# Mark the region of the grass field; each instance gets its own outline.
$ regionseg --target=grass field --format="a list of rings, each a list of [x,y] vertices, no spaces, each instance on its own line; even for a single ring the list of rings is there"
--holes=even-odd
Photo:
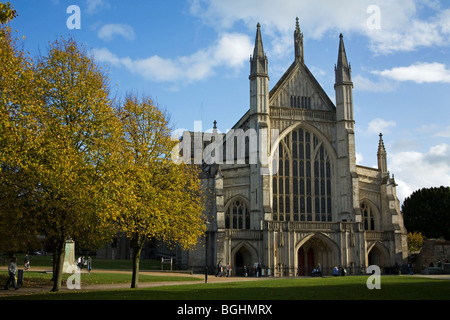
[[[450,300],[450,280],[439,280],[405,275],[399,276],[381,276],[381,289],[369,290],[366,285],[368,276],[357,276],[312,278],[275,278],[250,281],[240,281],[240,278],[234,278],[234,282],[211,283],[205,284],[202,279],[198,279],[198,284],[186,284],[146,288],[113,290],[67,291],[59,293],[51,293],[7,296],[8,299],[48,300],[433,300]],[[114,270],[131,270],[131,260],[94,260],[94,270],[101,269],[109,269],[109,273],[81,273],[81,286],[97,284],[130,283],[132,278],[129,273],[114,272]],[[25,287],[51,286],[51,273],[36,272],[32,269],[39,267],[51,270],[51,258],[47,256],[32,256],[31,271],[25,271]],[[170,281],[191,281],[196,279],[188,276],[168,276],[141,274],[139,278],[140,283]],[[159,270],[159,262],[143,260],[141,264],[141,270]],[[8,272],[0,271],[0,284],[6,282]],[[67,279],[68,275],[64,275],[63,284]]]
[[[122,283],[131,283],[131,275],[127,273],[91,273],[81,273],[81,285],[107,284]],[[53,274],[36,271],[27,271],[23,274],[25,279],[24,284],[25,288],[31,287],[48,286],[52,284],[51,279]],[[142,282],[160,282],[183,281],[191,281],[196,280],[191,277],[175,276],[168,276],[140,274],[139,279]],[[6,283],[8,276],[6,271],[0,272],[0,284]],[[63,274],[63,283],[65,283],[70,275],[71,274]],[[199,282],[201,279],[198,279]]]
[[[252,281],[241,281],[222,283],[204,283],[168,286],[137,289],[104,290],[100,291],[51,293],[14,297],[14,299],[49,300],[179,300],[450,300],[450,280],[439,280],[407,276],[382,276],[381,281],[381,289],[369,290],[366,285],[367,276],[348,276],[350,277],[310,278],[297,278],[271,279]],[[146,281],[145,277],[141,277],[140,282]]]

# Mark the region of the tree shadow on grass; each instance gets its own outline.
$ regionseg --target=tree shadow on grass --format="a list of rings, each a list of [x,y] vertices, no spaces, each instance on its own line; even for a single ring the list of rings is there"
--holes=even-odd
[[[354,300],[450,300],[450,281],[402,276],[387,276],[381,278],[381,289],[368,289],[366,283],[368,276],[353,276],[351,277],[323,278],[303,278],[273,279],[258,281],[241,281],[236,282],[180,285],[135,289],[108,290],[83,292],[69,292],[57,294],[51,294],[22,297],[23,298],[42,300],[50,299],[63,300],[181,300],[185,301],[204,300],[232,301],[237,300]]]

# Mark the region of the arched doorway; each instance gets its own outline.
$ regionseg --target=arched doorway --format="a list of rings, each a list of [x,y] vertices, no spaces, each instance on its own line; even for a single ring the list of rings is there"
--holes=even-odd
[[[389,267],[389,255],[386,249],[381,244],[377,243],[374,245],[370,247],[372,248],[369,248],[368,257],[368,265],[375,265],[381,268]]]
[[[254,261],[252,259],[252,254],[245,245],[241,246],[234,256],[234,274],[238,276],[242,276],[244,273],[244,267],[247,267],[248,272],[251,272]]]
[[[327,241],[316,235],[317,236],[311,236],[305,241],[301,245],[298,250],[297,255],[297,275],[302,276],[308,276],[312,275],[313,270],[320,264],[322,271],[322,275],[331,274],[334,264],[337,260],[336,256],[337,252],[335,248],[328,242],[332,241]]]

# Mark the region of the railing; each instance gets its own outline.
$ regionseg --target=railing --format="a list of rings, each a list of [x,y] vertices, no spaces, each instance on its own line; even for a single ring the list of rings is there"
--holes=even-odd
[[[377,241],[390,240],[391,234],[383,231],[364,231],[362,223],[348,222],[307,222],[291,221],[287,222],[273,221],[265,221],[265,229],[271,231],[308,231],[331,232],[345,231],[364,232],[366,240],[373,240]],[[252,240],[263,240],[263,230],[244,230],[240,229],[236,230],[230,229],[226,229],[226,237],[231,239]]]
[[[365,236],[366,240],[380,240],[378,241],[389,240],[390,238],[390,234],[380,231],[365,231]]]
[[[365,231],[363,229],[362,223],[346,222],[318,222],[312,221],[308,222],[296,221],[285,222],[273,221],[266,221],[266,228],[269,230],[281,230],[298,231],[296,230],[306,231],[311,230],[316,231],[329,232],[344,231],[348,231],[352,230],[355,232]]]
[[[336,121],[336,116],[334,112],[318,110],[300,109],[296,108],[276,107],[270,107],[270,116],[274,118],[286,119],[303,120],[315,120],[332,121]]]
[[[226,230],[226,237],[228,238],[244,240],[262,240],[263,238],[263,231],[259,230],[233,230],[230,229]]]

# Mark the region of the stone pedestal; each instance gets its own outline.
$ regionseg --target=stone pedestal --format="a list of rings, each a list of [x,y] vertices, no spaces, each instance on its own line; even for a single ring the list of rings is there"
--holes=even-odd
[[[76,267],[75,254],[75,242],[72,240],[68,240],[66,241],[65,254],[63,268],[63,273],[72,273],[74,269],[71,268]]]

